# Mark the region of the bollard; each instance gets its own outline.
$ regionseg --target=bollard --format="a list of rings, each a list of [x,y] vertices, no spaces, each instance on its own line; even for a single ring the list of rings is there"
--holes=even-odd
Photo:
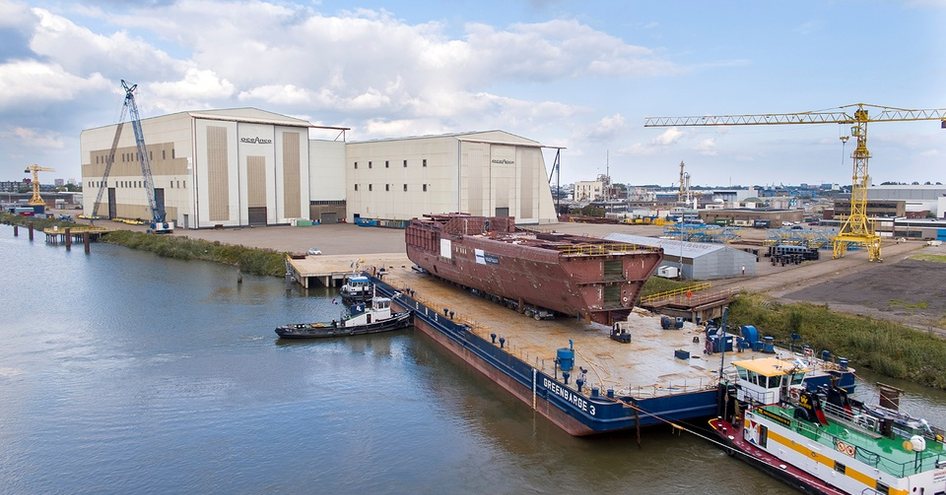
[[[72,238],[71,237],[71,229],[69,228],[65,228],[65,246],[67,251],[71,251]]]
[[[89,232],[84,232],[83,234],[83,238],[84,250],[85,254],[89,254],[90,252],[90,245]]]
[[[34,239],[34,225],[31,221],[28,225],[28,239],[31,241],[35,240]]]

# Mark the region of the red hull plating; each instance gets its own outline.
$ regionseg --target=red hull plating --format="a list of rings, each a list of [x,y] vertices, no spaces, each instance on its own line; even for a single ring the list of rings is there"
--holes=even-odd
[[[511,217],[476,217],[460,214],[451,214],[412,220],[406,232],[407,253],[412,262],[439,277],[498,296],[518,302],[521,309],[527,304],[556,311],[567,315],[584,317],[600,323],[609,324],[625,318],[637,301],[642,286],[663,259],[661,250],[582,236],[553,233],[539,233],[517,229]]]

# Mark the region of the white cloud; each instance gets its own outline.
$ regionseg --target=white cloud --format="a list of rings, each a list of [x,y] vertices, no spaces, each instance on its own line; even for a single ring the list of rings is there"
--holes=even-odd
[[[706,138],[700,141],[696,144],[695,148],[701,155],[710,156],[715,156],[718,154],[716,145],[715,138],[709,137],[711,138]]]
[[[40,109],[53,103],[72,100],[87,92],[106,89],[111,85],[100,74],[94,73],[85,78],[74,75],[64,70],[60,65],[48,64],[33,60],[17,60],[0,65],[0,96],[0,110],[12,108],[27,108]]]
[[[60,149],[64,148],[65,144],[62,136],[54,132],[28,128],[20,127],[14,127],[0,133],[0,138],[5,139],[10,139],[16,141],[18,145],[29,147],[49,149]]]
[[[657,145],[664,146],[672,145],[680,139],[683,134],[680,130],[675,127],[671,127],[666,130],[657,137],[653,139],[652,143]]]
[[[213,70],[189,68],[184,75],[183,79],[176,81],[149,83],[147,86],[152,93],[159,98],[168,99],[191,100],[212,100],[229,98],[235,91],[234,85],[225,79],[221,79]]]
[[[620,114],[616,114],[600,119],[591,131],[587,134],[587,139],[598,141],[604,141],[616,138],[619,134],[625,130],[626,126],[624,117]]]
[[[36,7],[32,12],[39,20],[28,46],[33,52],[75,74],[82,75],[93,73],[99,73],[113,79],[130,78],[145,80],[168,75],[183,70],[183,64],[170,58],[167,54],[138,38],[130,36],[125,31],[119,31],[108,36],[93,33],[90,29],[78,26],[68,19]]]

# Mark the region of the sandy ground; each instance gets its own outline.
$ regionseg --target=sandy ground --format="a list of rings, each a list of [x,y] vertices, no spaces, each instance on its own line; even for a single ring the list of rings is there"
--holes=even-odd
[[[919,241],[899,243],[889,242],[883,245],[884,263],[869,263],[865,251],[851,251],[844,258],[833,260],[829,250],[822,250],[822,260],[787,266],[772,266],[764,256],[756,266],[756,276],[712,281],[714,288],[734,288],[765,293],[786,301],[805,301],[827,305],[836,310],[890,320],[933,331],[946,333],[946,264],[908,259],[916,253],[946,254],[946,246],[930,247]],[[299,253],[314,247],[321,249],[324,255],[405,254],[404,230],[363,227],[347,224],[304,227],[277,226],[212,230],[177,230],[173,235]],[[544,231],[555,231],[599,237],[615,232],[657,237],[663,234],[663,227],[641,225],[558,223],[529,227]],[[766,230],[742,229],[741,234],[748,239],[765,239]],[[145,231],[144,226],[132,226],[100,220],[97,225]]]

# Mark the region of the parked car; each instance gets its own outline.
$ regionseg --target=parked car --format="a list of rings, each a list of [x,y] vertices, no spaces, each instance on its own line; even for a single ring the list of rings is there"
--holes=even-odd
[[[320,249],[316,248],[311,248],[307,250],[307,255],[313,255],[311,256],[317,255],[321,255],[322,253],[322,251]]]

